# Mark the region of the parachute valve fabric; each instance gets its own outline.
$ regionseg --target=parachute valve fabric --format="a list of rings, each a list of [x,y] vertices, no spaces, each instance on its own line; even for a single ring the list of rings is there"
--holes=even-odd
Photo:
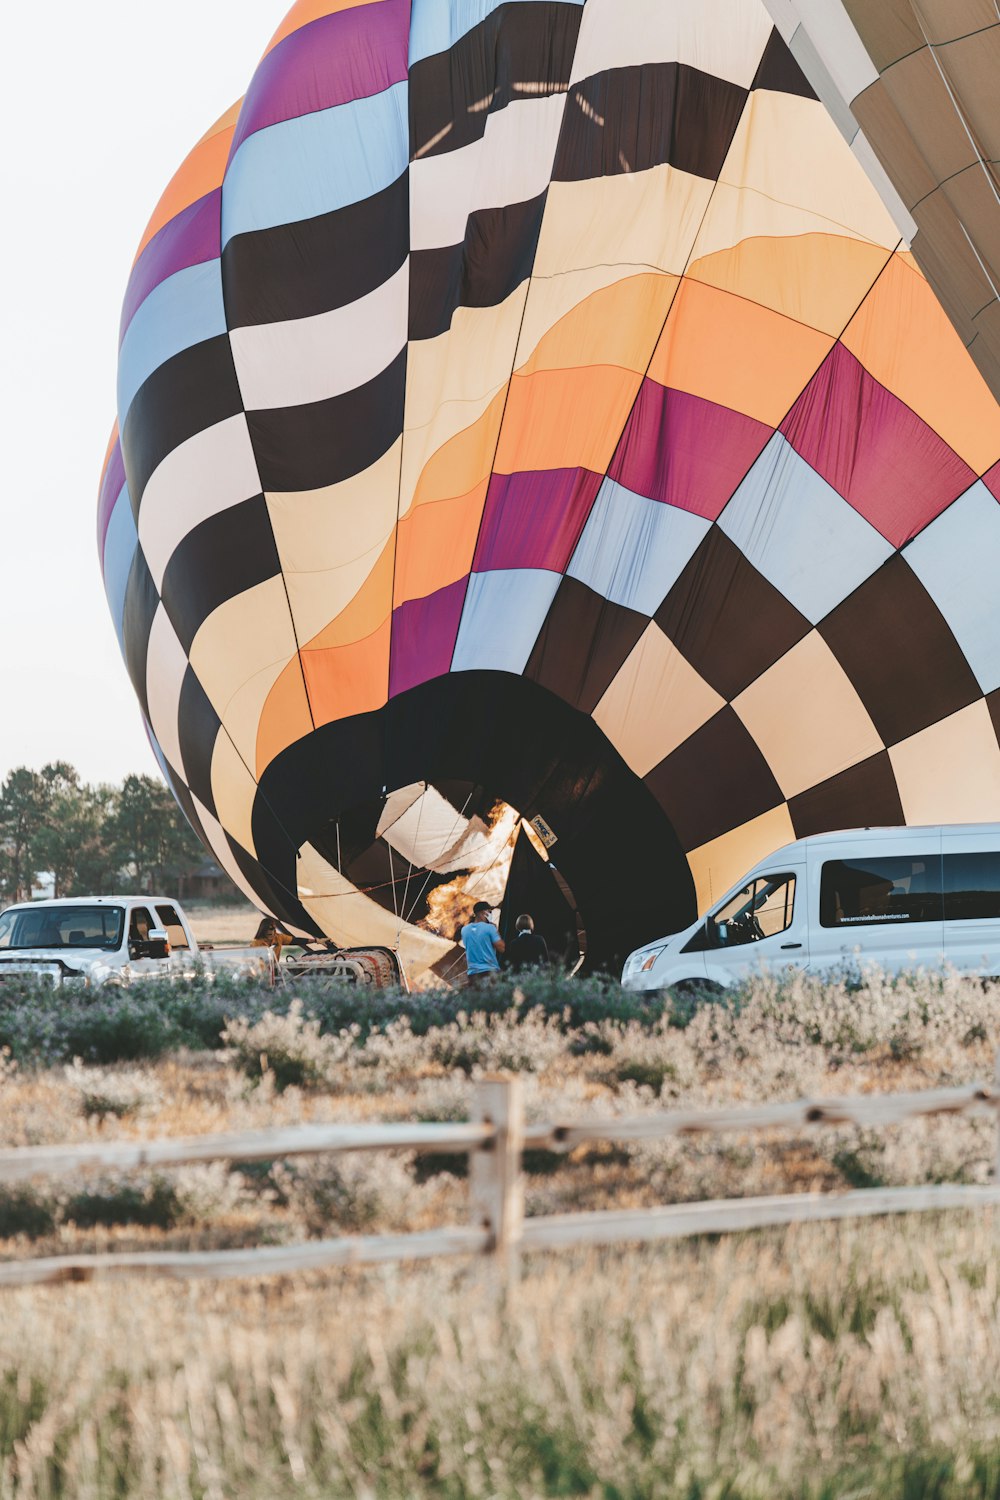
[[[377,878],[367,853],[400,789],[436,788],[406,799],[462,848],[466,816],[483,818],[497,800],[550,828],[554,856],[584,916],[594,961],[607,961],[717,899],[751,862],[789,839],[835,826],[1000,819],[1000,411],[909,251],[892,215],[758,0],[299,0],[271,42],[244,98],[194,147],[157,208],[135,262],[122,317],[117,426],[101,483],[98,533],[109,605],[161,768],[195,828],[250,898],[302,931],[384,942],[386,907],[418,960],[434,962],[438,939],[412,929],[389,840]],[[393,837],[424,848],[415,810]]]
[[[1000,198],[995,175],[1000,146],[995,86],[1000,66],[1000,12],[991,0],[849,0],[781,0],[772,7],[786,39],[852,148],[879,187],[913,253],[995,395],[1000,397]]]

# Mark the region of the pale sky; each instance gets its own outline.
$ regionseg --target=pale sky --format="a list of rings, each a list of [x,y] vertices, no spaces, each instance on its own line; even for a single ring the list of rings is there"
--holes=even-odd
[[[0,255],[4,301],[0,334],[0,406],[6,478],[0,604],[3,698],[0,707],[0,777],[16,765],[68,759],[87,780],[118,780],[132,770],[158,774],[106,607],[95,542],[97,487],[114,416],[118,319],[131,263],[148,219],[167,181],[204,130],[246,90],[253,68],[292,0],[90,0],[56,0],[12,8],[5,20],[7,66],[0,98],[0,199],[4,207]]]

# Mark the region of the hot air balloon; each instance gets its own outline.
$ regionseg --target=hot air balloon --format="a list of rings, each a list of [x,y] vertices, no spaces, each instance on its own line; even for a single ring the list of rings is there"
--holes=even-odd
[[[397,945],[411,965],[447,965],[451,933],[425,922],[436,891],[486,894],[502,874],[511,904],[542,907],[597,966],[696,914],[763,854],[795,837],[839,826],[1000,818],[1000,504],[1000,411],[898,228],[899,194],[838,126],[759,0],[298,1],[270,44],[244,97],[198,144],[166,190],[139,248],[123,306],[116,428],[101,484],[99,536],[106,588],[128,668],[164,775],[203,841],[253,900],[301,932]]]

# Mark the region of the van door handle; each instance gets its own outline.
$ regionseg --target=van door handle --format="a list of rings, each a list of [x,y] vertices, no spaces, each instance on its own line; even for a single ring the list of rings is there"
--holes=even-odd
[[[802,943],[798,942],[789,942],[781,945],[782,950],[798,949],[802,949]]]

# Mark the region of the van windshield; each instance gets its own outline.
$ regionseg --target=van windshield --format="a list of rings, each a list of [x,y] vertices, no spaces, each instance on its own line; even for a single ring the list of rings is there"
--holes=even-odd
[[[125,911],[121,906],[81,905],[55,907],[13,908],[0,914],[0,951],[64,948],[95,948],[114,951],[120,946]]]

